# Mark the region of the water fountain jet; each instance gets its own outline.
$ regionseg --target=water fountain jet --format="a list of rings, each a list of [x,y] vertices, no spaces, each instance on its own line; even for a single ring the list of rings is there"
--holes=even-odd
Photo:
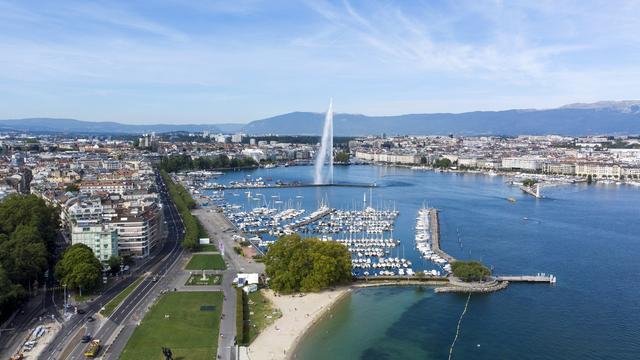
[[[333,162],[334,158],[333,151],[333,115],[332,100],[331,98],[328,110],[326,114],[320,148],[316,157],[314,169],[315,170],[314,177],[314,184],[333,184]],[[329,166],[328,175],[326,179],[323,171],[326,159],[328,158]]]

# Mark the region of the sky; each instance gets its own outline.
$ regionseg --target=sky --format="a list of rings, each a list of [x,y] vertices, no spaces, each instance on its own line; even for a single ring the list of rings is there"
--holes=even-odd
[[[132,123],[242,123],[294,111],[324,112],[333,97],[335,112],[380,115],[554,107],[569,103],[605,100],[640,99],[640,1],[484,1],[478,0],[434,1],[279,1],[237,0],[209,1],[147,0],[125,1],[0,1],[0,118],[53,117]]]

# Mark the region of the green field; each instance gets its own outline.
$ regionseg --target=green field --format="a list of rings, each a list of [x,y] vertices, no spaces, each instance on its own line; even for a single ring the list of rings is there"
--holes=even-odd
[[[248,294],[248,306],[249,314],[248,339],[247,343],[250,344],[259,334],[263,330],[283,315],[279,309],[274,309],[271,302],[265,297],[261,291],[257,291],[252,293]]]
[[[109,302],[104,306],[104,310],[100,311],[102,315],[107,317],[110,316],[115,309],[144,279],[143,277],[140,277],[131,284],[121,292],[117,295]]]
[[[143,359],[156,360],[164,360],[161,347],[168,347],[172,350],[174,359],[205,360],[216,359],[219,330],[219,323],[222,306],[223,296],[222,292],[171,292],[163,295],[145,316],[140,326],[138,326],[130,339],[120,357],[121,360],[138,360]],[[200,306],[215,306],[215,311],[202,311]]]
[[[194,254],[185,268],[188,270],[224,270],[226,267],[223,259],[220,254]]]
[[[189,286],[206,285],[217,285],[221,284],[222,276],[220,275],[211,275],[207,274],[205,279],[203,282],[201,274],[195,274],[190,276],[185,284],[185,285]]]
[[[216,245],[212,244],[200,244],[198,250],[200,252],[213,252],[217,251],[217,249]]]

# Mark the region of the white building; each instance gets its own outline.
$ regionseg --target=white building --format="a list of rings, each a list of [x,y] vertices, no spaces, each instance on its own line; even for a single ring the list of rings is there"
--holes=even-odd
[[[420,163],[421,156],[414,154],[390,153],[377,153],[356,151],[356,158],[368,161],[403,164],[416,164]]]
[[[544,164],[544,160],[540,158],[532,157],[507,157],[502,159],[502,163],[501,167],[504,169],[521,170],[528,170],[532,171],[541,170]]]
[[[267,158],[263,150],[257,149],[243,149],[241,153],[244,156],[253,158],[256,162],[260,162],[260,160],[264,160]]]
[[[108,261],[110,257],[118,255],[118,237],[115,230],[109,228],[103,225],[99,224],[98,225],[76,226],[72,226],[71,237],[72,244],[76,244],[80,243],[86,245],[93,251],[95,256],[102,262]]]
[[[595,163],[583,162],[585,163],[577,163],[575,169],[576,175],[583,176],[588,176],[590,175],[595,178],[619,178],[623,173],[623,168],[617,164]]]
[[[237,133],[239,134],[233,134],[231,137],[231,142],[236,143],[241,143],[245,137],[245,135],[241,133]]]

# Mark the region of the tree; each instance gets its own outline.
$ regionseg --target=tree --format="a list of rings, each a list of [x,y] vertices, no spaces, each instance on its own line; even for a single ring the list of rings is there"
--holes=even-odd
[[[593,180],[592,175],[589,174],[587,177],[587,184],[592,184]]]
[[[122,258],[124,265],[131,266],[135,263],[133,259],[130,255],[126,255],[122,257]]]
[[[0,246],[0,261],[5,269],[9,269],[8,274],[12,281],[26,285],[30,285],[32,281],[36,280],[47,268],[49,255],[46,246],[41,237],[37,229],[34,225],[28,225],[20,224],[8,239],[5,239]]]
[[[478,261],[461,261],[459,260],[452,263],[452,271],[454,276],[462,280],[467,282],[474,281],[483,281],[487,277],[491,275],[491,271],[483,265]]]
[[[318,291],[333,285],[345,283],[351,281],[351,258],[347,248],[341,244],[329,241],[325,242],[314,238],[302,238],[297,234],[280,237],[275,243],[271,245],[264,259],[267,274],[270,278],[270,286],[276,291],[283,293],[292,293],[302,291]]]
[[[4,199],[0,204],[0,232],[6,234],[10,234],[14,232],[19,225],[24,224],[32,225],[36,227],[40,236],[45,243],[48,251],[52,254],[55,249],[55,242],[59,225],[59,208],[48,207],[44,201],[35,195],[22,195],[14,194]]]
[[[219,169],[243,167],[254,167],[258,165],[256,161],[251,157],[247,157],[230,159],[227,155],[223,155],[212,157],[201,157],[193,158],[189,155],[183,154],[163,157],[160,164],[160,169],[169,172],[175,172],[183,170],[204,170]]]
[[[200,235],[206,235],[201,237],[207,237],[206,232],[196,217],[191,214],[190,210],[197,205],[187,190],[179,184],[174,183],[166,171],[161,170],[161,175],[168,189],[170,197],[175,204],[183,221],[185,230],[185,235],[182,241],[182,245],[185,249],[192,250],[197,250],[199,247],[199,240]]]
[[[447,158],[440,158],[434,162],[434,167],[437,168],[443,169],[450,168],[452,164],[451,160]]]
[[[15,310],[19,300],[23,299],[25,295],[24,288],[18,284],[12,283],[9,277],[4,268],[0,264],[0,317],[5,319],[5,315],[11,311]]]
[[[55,241],[59,224],[59,212],[57,208],[48,207],[43,200],[34,195],[22,195],[14,194],[4,199],[0,204],[0,315],[13,311],[25,297],[27,288],[31,288],[47,269],[55,247]]]
[[[55,270],[55,274],[61,283],[66,285],[71,288],[76,287],[86,290],[95,290],[100,284],[102,272],[102,267],[100,262],[95,256],[90,248],[83,244],[74,244],[65,251],[61,260],[56,265]]]
[[[349,152],[341,152],[343,151],[336,153],[334,160],[339,163],[345,163],[345,164],[349,163],[350,159],[350,155]]]
[[[537,180],[533,179],[525,179],[523,182],[523,186],[528,187],[533,187],[537,182]]]
[[[108,261],[108,264],[110,268],[110,272],[113,274],[117,274],[120,270],[121,265],[123,264],[123,260],[121,257],[117,256],[111,256]]]

